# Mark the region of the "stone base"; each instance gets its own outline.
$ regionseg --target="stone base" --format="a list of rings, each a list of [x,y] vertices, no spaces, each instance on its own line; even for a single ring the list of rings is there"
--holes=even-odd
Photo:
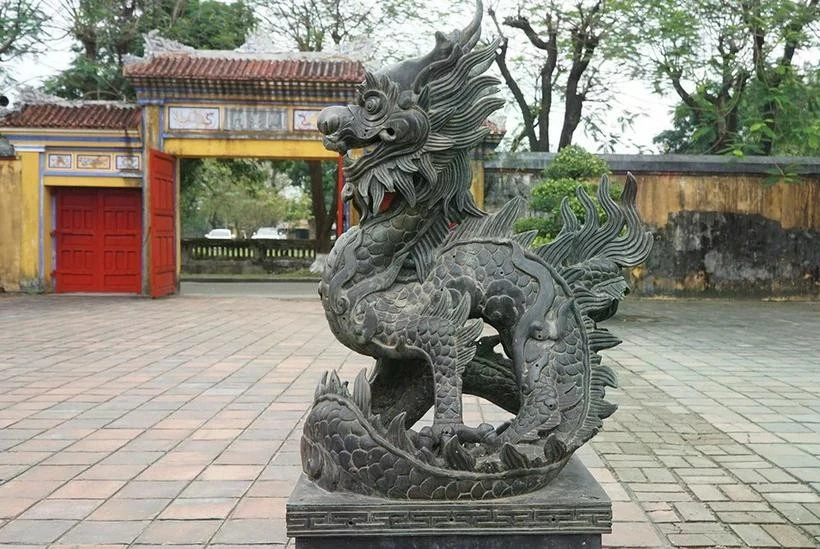
[[[296,549],[356,548],[361,549],[492,549],[496,548],[601,549],[601,534],[611,532],[611,503],[604,491],[577,457],[573,456],[561,473],[545,488],[527,495],[484,501],[421,501],[393,500],[347,493],[324,491],[302,476],[287,503],[287,535],[296,539]]]

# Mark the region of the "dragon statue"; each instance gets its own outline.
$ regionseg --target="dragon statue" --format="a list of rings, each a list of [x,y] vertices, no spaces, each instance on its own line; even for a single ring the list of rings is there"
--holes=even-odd
[[[532,249],[535,233],[513,234],[512,227],[524,201],[513,201],[496,214],[487,215],[477,207],[470,192],[470,157],[488,133],[482,122],[504,102],[496,97],[498,80],[483,74],[494,60],[495,44],[477,48],[482,8],[479,2],[475,18],[464,30],[437,34],[435,47],[429,54],[365,76],[356,104],[324,108],[317,122],[327,148],[345,155],[345,185],[341,194],[361,212],[361,222],[340,236],[328,259],[318,290],[333,334],[350,349],[377,359],[371,375],[361,371],[350,390],[335,371],[326,373],[316,390],[314,403],[305,422],[301,448],[304,473],[321,488],[399,499],[487,499],[521,494],[541,488],[559,473],[574,451],[592,437],[616,407],[604,400],[606,387],[615,387],[615,376],[597,353],[621,342],[597,324],[613,315],[628,288],[620,269],[641,263],[649,253],[652,238],[643,230],[635,208],[636,182],[629,175],[619,205],[609,197],[606,178],[599,184],[598,199],[607,219],[601,222],[592,199],[582,190],[577,193],[586,210],[585,221],[579,222],[565,202],[561,208],[564,228],[550,244]],[[499,426],[465,426],[462,417],[462,397],[464,393],[481,396],[511,413],[511,420]],[[416,431],[413,427],[433,407],[433,423]],[[347,153],[353,149],[365,149],[354,161]]]

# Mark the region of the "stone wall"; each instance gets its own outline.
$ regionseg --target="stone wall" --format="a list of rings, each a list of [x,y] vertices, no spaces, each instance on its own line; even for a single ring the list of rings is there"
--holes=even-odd
[[[820,158],[758,158],[742,159],[676,155],[656,156],[604,155],[617,180],[628,170],[638,178],[639,190],[637,199],[639,212],[656,238],[653,252],[646,264],[629,271],[634,292],[643,295],[665,295],[674,294],[770,296],[793,295],[817,297],[820,290]],[[513,196],[526,196],[553,155],[530,154],[513,157],[503,157],[485,162],[486,206],[491,212]]]

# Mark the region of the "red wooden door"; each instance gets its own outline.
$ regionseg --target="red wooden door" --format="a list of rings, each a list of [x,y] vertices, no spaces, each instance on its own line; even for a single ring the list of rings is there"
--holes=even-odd
[[[103,286],[107,291],[140,293],[141,289],[141,261],[142,249],[141,228],[142,202],[139,190],[125,192],[109,190],[100,193],[99,204],[101,212],[101,226],[100,239],[102,259],[101,273]]]
[[[57,292],[118,292],[139,293],[141,289],[141,192],[137,189],[100,189],[64,188],[56,190],[56,243],[55,288]]]
[[[150,228],[150,271],[149,275],[150,295],[155,298],[175,293],[177,288],[176,271],[176,242],[175,161],[173,157],[152,149],[150,155],[149,183],[150,206],[149,210]]]
[[[57,192],[56,247],[55,289],[60,292],[96,291],[96,265],[98,260],[97,239],[97,201],[96,190],[70,189],[61,189]]]

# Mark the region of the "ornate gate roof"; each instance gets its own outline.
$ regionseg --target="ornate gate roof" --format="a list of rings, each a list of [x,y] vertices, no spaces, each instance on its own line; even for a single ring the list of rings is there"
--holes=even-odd
[[[249,52],[186,50],[155,53],[145,58],[134,58],[124,66],[123,73],[134,85],[139,99],[202,96],[254,97],[267,100],[303,101],[316,99],[346,101],[352,97],[355,85],[363,81],[365,68],[362,63],[340,55],[314,52],[281,54]]]
[[[115,130],[139,130],[141,119],[141,109],[138,105],[115,102],[65,101],[59,101],[52,103],[46,103],[24,104],[17,110],[8,111],[4,114],[0,113],[0,127],[12,128],[92,129]]]

